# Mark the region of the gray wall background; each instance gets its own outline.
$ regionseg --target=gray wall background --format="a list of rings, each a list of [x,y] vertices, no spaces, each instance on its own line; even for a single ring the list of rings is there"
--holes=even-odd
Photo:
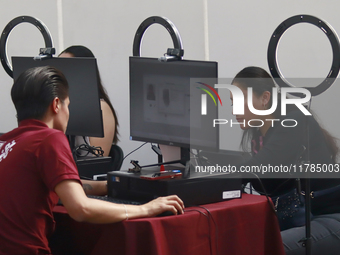
[[[211,60],[219,62],[219,77],[231,78],[240,70],[248,65],[260,66],[268,70],[267,59],[267,49],[270,36],[278,25],[287,18],[299,14],[307,14],[316,16],[332,25],[335,30],[340,34],[340,16],[338,12],[340,4],[330,0],[320,1],[316,0],[302,1],[242,0],[238,1],[180,0],[167,1],[163,0],[125,0],[109,1],[99,0],[95,1],[87,0],[0,0],[2,12],[0,19],[0,30],[4,28],[9,21],[18,16],[27,15],[40,19],[49,29],[53,37],[57,54],[70,45],[81,44],[90,48],[97,57],[103,83],[118,114],[120,125],[120,145],[126,154],[139,146],[141,142],[129,141],[129,90],[128,57],[132,55],[132,45],[135,32],[142,21],[150,16],[164,16],[171,20],[177,27],[181,35],[185,52],[184,58],[195,60]],[[325,35],[317,28],[309,24],[299,24],[291,28],[283,37],[278,49],[278,56],[280,67],[286,77],[321,78],[325,77],[329,70],[332,57],[331,47]],[[42,37],[37,29],[30,24],[21,24],[12,31],[8,44],[8,56],[34,56],[38,54],[39,48],[44,46]],[[336,137],[340,137],[338,116],[340,87],[336,84],[320,96],[314,98],[312,107],[325,127]],[[10,98],[11,78],[0,67],[0,132],[6,132],[16,127],[15,111]],[[172,45],[171,38],[165,29],[156,23],[146,31],[142,46],[142,56],[159,57]],[[236,128],[221,127],[221,148],[237,150],[239,146],[240,130]],[[157,161],[156,154],[147,145],[126,159],[122,168],[127,168],[131,159],[139,160],[142,165]],[[220,111],[221,117],[228,119],[232,118],[230,107],[224,106]],[[223,105],[229,105],[229,95],[222,94]]]

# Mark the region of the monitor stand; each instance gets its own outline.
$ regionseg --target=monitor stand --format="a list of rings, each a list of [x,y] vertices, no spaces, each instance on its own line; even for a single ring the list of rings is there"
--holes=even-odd
[[[147,167],[165,165],[173,164],[177,164],[179,163],[185,166],[190,159],[190,150],[189,148],[177,147],[163,145],[159,145],[162,152],[163,156],[164,159],[169,161],[161,162],[154,164],[142,166],[142,168]],[[173,152],[171,153],[169,155],[169,152]]]

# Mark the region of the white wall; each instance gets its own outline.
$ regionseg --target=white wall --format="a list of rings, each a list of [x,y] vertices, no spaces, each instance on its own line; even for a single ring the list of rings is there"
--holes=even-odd
[[[245,66],[256,65],[267,69],[267,47],[271,34],[280,23],[290,16],[303,13],[316,16],[328,22],[340,33],[340,18],[338,14],[339,4],[329,0],[321,1],[316,0],[302,1],[242,0],[238,1],[178,0],[167,1],[161,0],[122,0],[118,1],[90,0],[32,0],[28,1],[14,0],[0,0],[3,12],[0,18],[1,31],[12,18],[22,15],[33,16],[43,21],[49,29],[54,39],[54,45],[58,53],[65,47],[76,44],[81,44],[90,48],[96,56],[104,85],[118,114],[120,125],[120,145],[126,154],[142,143],[129,141],[128,57],[132,55],[132,44],[136,30],[142,21],[150,16],[163,16],[169,18],[176,26],[180,32],[185,50],[184,58],[199,60],[209,59],[219,62],[219,77],[231,78]],[[331,54],[329,46],[321,33],[315,29],[292,27],[283,37],[279,52],[280,65],[286,77],[318,77],[324,75],[329,67]],[[28,56],[37,55],[43,41],[37,29],[29,24],[22,24],[14,29],[8,44],[10,56],[24,55]],[[337,98],[340,88],[333,86],[329,91],[314,99],[313,106],[325,127],[336,136],[340,138],[339,124],[336,109],[339,105]],[[0,68],[0,120],[0,132],[8,131],[16,126],[15,112],[9,94],[12,81],[2,68]],[[147,30],[143,41],[142,56],[159,57],[173,44],[170,37],[163,27],[154,24]],[[223,128],[221,132],[222,148],[238,149],[240,131]],[[142,149],[128,157],[122,167],[128,167],[130,159],[138,159],[142,165],[158,160],[147,144]],[[222,114],[228,119],[230,108],[222,108]],[[227,104],[228,97],[221,99]],[[309,46],[305,43],[314,43]]]

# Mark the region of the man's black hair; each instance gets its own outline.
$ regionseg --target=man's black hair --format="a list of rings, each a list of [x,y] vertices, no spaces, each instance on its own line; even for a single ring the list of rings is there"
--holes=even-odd
[[[16,109],[18,122],[27,119],[36,119],[41,120],[44,116],[49,106],[52,102],[54,98],[58,97],[63,102],[68,96],[68,83],[62,72],[55,68],[48,66],[30,68],[21,74],[14,83],[11,92],[11,97]]]

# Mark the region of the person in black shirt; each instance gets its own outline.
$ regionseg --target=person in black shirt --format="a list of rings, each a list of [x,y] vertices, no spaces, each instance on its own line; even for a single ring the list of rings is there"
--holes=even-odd
[[[257,67],[247,67],[240,71],[233,80],[232,84],[240,88],[245,96],[245,107],[243,115],[236,115],[236,119],[240,123],[240,127],[244,130],[241,143],[242,148],[246,150],[250,146],[252,155],[251,159],[245,162],[242,166],[253,166],[268,165],[275,166],[297,164],[299,159],[304,156],[303,147],[306,143],[305,129],[308,122],[309,135],[310,164],[335,164],[338,149],[334,138],[320,126],[313,116],[305,116],[300,109],[291,104],[287,111],[287,115],[281,117],[280,100],[277,108],[273,113],[261,116],[253,113],[249,110],[247,100],[247,88],[252,86],[252,102],[254,109],[263,110],[271,109],[272,103],[272,89],[275,85],[273,79],[264,69]],[[328,199],[312,199],[311,204],[313,219],[311,224],[312,238],[312,254],[320,254],[327,248],[327,254],[338,254],[340,249],[340,179],[334,178],[332,179],[311,179],[311,191],[325,191]],[[289,192],[296,188],[296,179],[266,179],[244,178],[244,183],[250,182],[256,191],[263,195],[264,189],[272,198]],[[305,249],[300,241],[305,235],[305,227],[301,226],[288,229],[281,232],[286,254],[305,254]],[[296,123],[286,124],[295,127],[286,127],[281,124],[282,119],[294,119]],[[281,121],[268,121],[268,119],[278,119]],[[304,188],[302,181],[302,191]]]

